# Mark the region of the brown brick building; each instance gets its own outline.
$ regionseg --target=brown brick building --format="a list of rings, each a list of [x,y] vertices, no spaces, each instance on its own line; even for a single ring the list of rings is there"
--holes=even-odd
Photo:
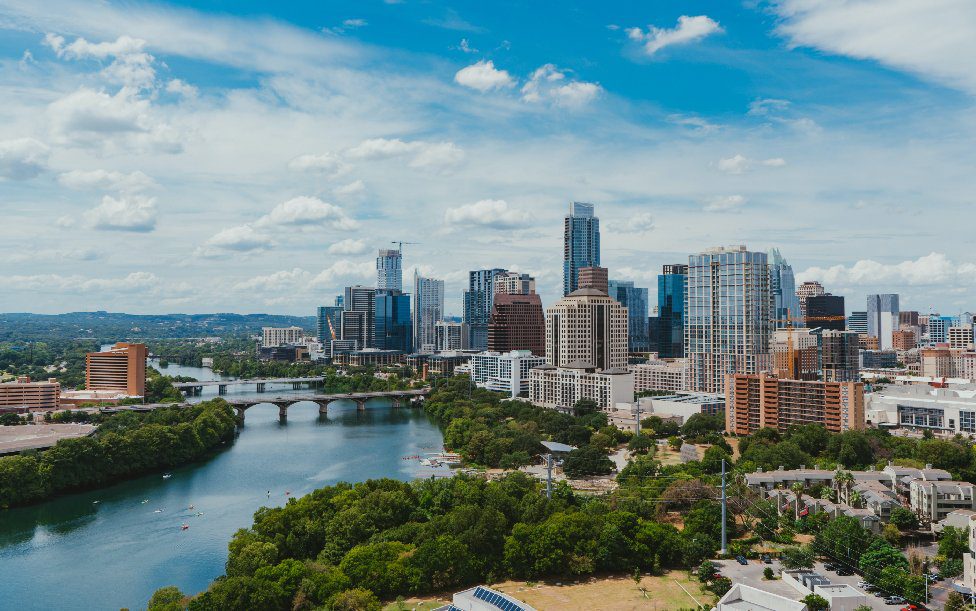
[[[814,423],[824,426],[828,431],[835,432],[865,428],[863,383],[857,382],[831,382],[792,380],[773,377],[766,374],[733,374],[726,377],[726,430],[731,433],[748,436],[764,426],[784,433],[790,426]]]
[[[0,383],[0,414],[6,411],[17,412],[25,412],[31,410],[57,410],[60,406],[60,385],[54,377],[44,381],[32,382],[28,376],[20,376],[15,382]]]
[[[516,350],[527,350],[537,356],[545,356],[545,316],[540,296],[534,292],[526,294],[496,294],[488,328],[488,351],[506,353]]]
[[[144,344],[116,343],[109,351],[89,353],[86,356],[86,390],[112,390],[124,392],[131,396],[145,396],[147,348]]]
[[[579,269],[578,284],[578,288],[592,288],[600,291],[605,294],[608,294],[609,290],[608,272],[607,268],[593,266],[591,267],[582,267]]]

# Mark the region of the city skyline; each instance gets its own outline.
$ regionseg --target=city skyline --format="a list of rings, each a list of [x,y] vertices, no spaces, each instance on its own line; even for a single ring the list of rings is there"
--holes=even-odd
[[[367,283],[376,271],[372,253],[404,239],[404,268],[445,280],[446,314],[458,315],[468,270],[497,267],[534,275],[544,304],[553,303],[561,291],[560,220],[569,201],[593,202],[604,234],[600,263],[616,278],[649,288],[652,303],[659,268],[722,243],[781,249],[800,281],[817,280],[857,311],[867,294],[899,293],[905,308],[951,314],[971,308],[976,267],[966,248],[966,224],[917,225],[919,212],[949,219],[966,211],[971,191],[973,82],[964,51],[932,40],[908,53],[900,33],[921,23],[971,41],[972,8],[933,10],[870,1],[872,21],[850,6],[802,6],[793,0],[751,6],[714,2],[584,7],[579,14],[555,12],[541,33],[518,23],[538,23],[533,7],[469,7],[459,12],[443,4],[334,3],[327,7],[284,7],[258,17],[245,5],[234,15],[169,4],[92,5],[0,1],[3,117],[0,127],[0,182],[8,220],[0,234],[9,252],[2,311],[251,312],[307,314],[349,285]]]

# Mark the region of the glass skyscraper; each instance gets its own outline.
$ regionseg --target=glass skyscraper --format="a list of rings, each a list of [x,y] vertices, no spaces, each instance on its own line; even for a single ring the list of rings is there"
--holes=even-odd
[[[564,297],[578,288],[578,275],[580,267],[600,267],[600,242],[599,219],[594,216],[594,205],[585,203],[573,202],[570,206],[570,213],[564,218],[564,250],[563,291]]]
[[[689,257],[685,307],[685,356],[690,360],[692,390],[725,394],[725,375],[734,373],[751,374],[769,369],[773,303],[766,253],[748,251],[745,246],[712,249]]]
[[[657,324],[656,337],[657,349],[660,358],[684,358],[684,306],[688,267],[684,264],[673,264],[663,266],[663,273],[658,276],[658,316],[654,319]]]
[[[318,341],[327,346],[332,339],[332,333],[335,333],[336,339],[340,339],[342,320],[342,314],[343,308],[340,306],[322,306],[317,308],[316,325],[316,334]]]
[[[463,320],[468,326],[470,335],[468,344],[471,349],[478,350],[486,350],[488,343],[488,329],[494,298],[495,280],[497,276],[507,273],[507,269],[493,268],[492,269],[474,270],[469,272],[469,285],[468,290],[464,292],[464,313]]]
[[[767,252],[770,280],[770,290],[773,296],[774,308],[775,328],[786,328],[789,324],[786,319],[796,319],[791,321],[793,327],[801,327],[805,324],[799,300],[796,293],[797,289],[792,268],[775,247]]]
[[[380,249],[376,259],[377,279],[377,290],[402,291],[402,255],[399,250],[385,249]]]
[[[412,331],[410,311],[410,296],[396,291],[381,291],[377,290],[375,298],[375,312],[374,316],[375,328],[375,347],[380,349],[401,351],[406,354],[412,352]]]
[[[876,294],[867,296],[867,334],[878,339],[879,348],[883,350],[893,349],[893,331],[898,330],[900,321],[899,306],[899,296],[895,294]]]
[[[632,353],[649,351],[648,323],[648,289],[635,287],[633,281],[610,280],[608,284],[608,295],[626,308],[628,313],[628,351]]]
[[[431,352],[435,350],[436,341],[435,324],[443,319],[444,305],[444,280],[421,277],[415,270],[413,284],[414,303],[413,322],[413,348],[419,352]]]

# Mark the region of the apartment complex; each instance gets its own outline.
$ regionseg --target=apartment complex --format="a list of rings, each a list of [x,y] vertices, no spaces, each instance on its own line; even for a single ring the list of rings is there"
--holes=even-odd
[[[865,428],[863,383],[855,382],[830,382],[795,380],[778,378],[764,374],[735,374],[727,376],[726,393],[726,431],[741,435],[749,435],[764,427],[784,432],[791,426],[817,423],[834,432]]]
[[[568,410],[580,399],[589,399],[594,401],[601,410],[608,411],[614,409],[617,404],[631,404],[634,399],[633,374],[622,368],[602,370],[586,367],[555,367],[551,365],[541,365],[530,370],[529,399],[534,404],[545,408]]]
[[[305,331],[301,327],[294,326],[290,327],[262,327],[262,347],[269,348],[298,343],[305,335]]]
[[[32,381],[28,376],[20,376],[13,382],[0,383],[0,413],[7,411],[22,412],[32,410],[56,410],[60,408],[60,385],[56,378],[51,378],[46,381]]]
[[[86,390],[111,390],[124,392],[130,396],[145,396],[147,348],[145,344],[125,343],[119,342],[107,351],[86,353]]]
[[[807,299],[811,297],[820,296],[826,294],[825,290],[821,283],[816,281],[805,281],[796,290],[798,300],[799,310],[798,316],[805,319],[807,312]]]
[[[667,361],[656,359],[652,359],[645,363],[628,365],[628,370],[634,374],[634,390],[638,393],[645,391],[658,390],[674,392],[687,391],[690,385],[690,367],[687,359],[676,359]]]
[[[435,348],[435,324],[444,318],[444,280],[422,277],[415,269],[413,281],[413,290],[414,294],[412,324],[413,344],[414,350],[421,352],[432,352]]]
[[[477,354],[471,356],[471,378],[479,386],[493,391],[506,393],[512,398],[527,395],[529,391],[530,369],[545,364],[545,359],[524,350],[515,350],[505,353],[489,351]]]
[[[438,352],[449,351],[458,351],[468,349],[469,331],[467,323],[447,321],[438,321],[434,327],[435,332],[434,337],[434,350]]]
[[[535,292],[535,279],[528,274],[515,272],[506,272],[495,276],[494,295],[496,296],[500,294],[523,295]]]

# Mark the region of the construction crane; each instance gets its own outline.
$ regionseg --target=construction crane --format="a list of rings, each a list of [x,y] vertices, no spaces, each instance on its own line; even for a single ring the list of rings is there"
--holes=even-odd
[[[398,246],[398,253],[399,251],[402,255],[402,245],[406,244],[411,245],[420,244],[416,242],[402,241],[393,240],[395,241],[391,241],[391,244],[397,244]]]
[[[799,318],[792,317],[788,309],[786,319],[773,319],[773,323],[786,323],[787,339],[787,349],[788,369],[789,379],[796,379],[798,364],[796,360],[793,338],[793,322],[826,321],[846,321],[846,316],[823,316]]]

